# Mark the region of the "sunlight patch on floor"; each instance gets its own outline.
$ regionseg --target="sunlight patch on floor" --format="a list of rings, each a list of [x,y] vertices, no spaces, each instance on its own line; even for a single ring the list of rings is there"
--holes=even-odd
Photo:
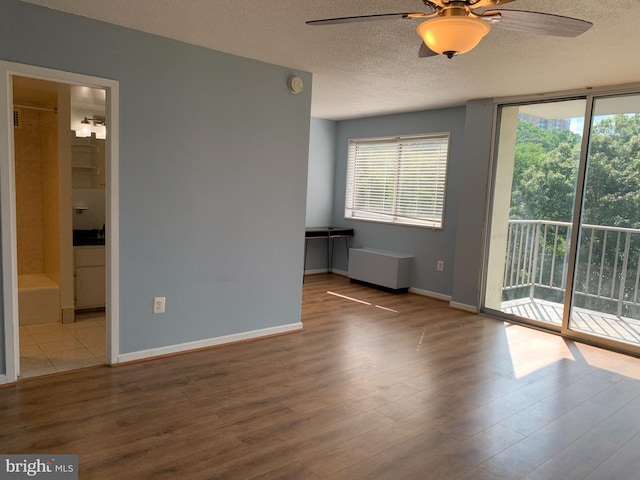
[[[373,306],[380,309],[394,313],[399,313],[399,311],[386,307],[361,300],[351,297],[336,293],[337,292],[327,291],[326,293],[340,298],[355,302],[369,306]]]
[[[515,378],[522,378],[562,360],[576,360],[563,337],[537,331],[526,327],[505,323],[505,334],[509,349],[512,366]]]
[[[371,303],[364,301],[333,292],[329,291],[327,291],[328,294],[341,298],[351,301],[367,305],[372,305]]]
[[[399,313],[398,311],[390,308],[384,307],[379,305],[375,305],[375,307],[383,310],[395,313]]]
[[[602,348],[576,342],[575,347],[586,363],[593,367],[635,379],[640,379],[640,370],[637,363],[637,358],[627,355],[613,352],[602,349]]]

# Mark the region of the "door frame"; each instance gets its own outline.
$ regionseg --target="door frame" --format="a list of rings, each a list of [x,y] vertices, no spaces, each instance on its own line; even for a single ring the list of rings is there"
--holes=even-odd
[[[2,231],[2,293],[4,333],[4,353],[5,373],[0,375],[0,384],[17,382],[20,371],[17,254],[15,163],[13,124],[13,99],[12,76],[19,76],[72,85],[81,85],[106,90],[105,113],[109,131],[106,142],[106,210],[105,214],[106,228],[106,365],[118,363],[119,347],[119,144],[119,83],[113,80],[23,64],[0,61],[0,223]]]

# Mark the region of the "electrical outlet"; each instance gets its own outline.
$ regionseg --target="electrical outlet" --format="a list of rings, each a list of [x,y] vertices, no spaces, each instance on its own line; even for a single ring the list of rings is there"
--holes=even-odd
[[[441,272],[444,271],[444,261],[438,259],[436,269]]]
[[[166,297],[154,297],[153,309],[153,313],[156,314],[160,314],[165,313],[165,309]]]

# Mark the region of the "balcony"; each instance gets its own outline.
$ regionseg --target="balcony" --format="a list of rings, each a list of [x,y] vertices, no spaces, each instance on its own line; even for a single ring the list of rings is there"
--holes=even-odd
[[[640,346],[640,298],[639,291],[640,269],[640,229],[590,225],[583,225],[576,266],[570,328],[576,331]],[[562,324],[571,233],[571,223],[537,220],[510,220],[507,235],[507,250],[503,282],[501,311],[511,314],[558,326]]]

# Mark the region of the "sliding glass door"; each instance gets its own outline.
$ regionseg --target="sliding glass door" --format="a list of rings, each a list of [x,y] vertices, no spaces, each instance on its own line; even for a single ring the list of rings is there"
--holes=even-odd
[[[568,328],[574,331],[603,338],[607,340],[640,345],[640,298],[639,291],[640,269],[639,265],[640,247],[640,94],[595,99],[586,165],[583,200],[571,311]]]
[[[569,335],[637,352],[640,345],[640,95],[597,96],[531,104],[500,106],[485,279],[484,310],[537,325]]]
[[[562,323],[564,294],[567,281],[573,215],[586,100],[573,100],[502,107],[499,128],[499,139],[496,162],[485,302],[486,308],[521,317],[559,329]]]

